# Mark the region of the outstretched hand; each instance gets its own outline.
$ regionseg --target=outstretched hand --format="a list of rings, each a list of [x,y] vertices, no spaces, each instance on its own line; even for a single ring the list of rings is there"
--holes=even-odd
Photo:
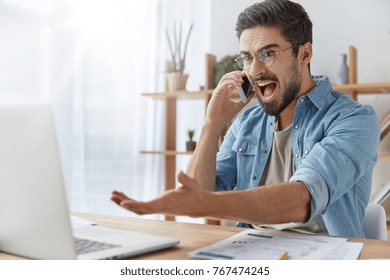
[[[147,202],[138,201],[128,197],[124,193],[114,190],[110,199],[120,206],[126,209],[141,215],[146,214],[160,214],[183,215],[194,217],[202,217],[209,214],[207,209],[208,205],[207,200],[212,193],[206,190],[198,184],[196,180],[189,177],[184,172],[180,171],[177,176],[178,181],[182,184],[179,188],[165,192],[162,196]]]

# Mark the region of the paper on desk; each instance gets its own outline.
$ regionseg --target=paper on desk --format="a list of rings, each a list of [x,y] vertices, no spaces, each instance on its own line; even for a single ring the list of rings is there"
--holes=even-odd
[[[246,260],[250,259],[267,260],[280,259],[284,252],[288,252],[288,259],[321,259],[346,242],[348,240],[344,238],[300,234],[281,232],[264,232],[257,230],[246,230],[229,238],[211,245],[190,252],[189,256],[194,258],[217,259],[239,259]]]
[[[321,259],[326,260],[354,260],[358,259],[363,247],[363,243],[357,242],[346,242],[324,257]]]
[[[72,228],[74,229],[97,225],[97,223],[93,221],[88,220],[71,215],[70,214],[70,219]]]

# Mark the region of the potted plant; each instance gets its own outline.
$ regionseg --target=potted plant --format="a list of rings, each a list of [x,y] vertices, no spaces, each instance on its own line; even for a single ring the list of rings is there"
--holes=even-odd
[[[187,151],[194,151],[196,147],[196,143],[197,142],[193,141],[193,135],[194,137],[195,130],[188,130],[188,133],[189,141],[186,142],[186,147]]]
[[[182,41],[183,37],[182,28],[182,23],[180,22],[178,27],[175,21],[173,28],[173,39],[172,41],[167,27],[166,30],[166,35],[168,42],[171,59],[167,67],[167,75],[166,73],[168,87],[168,91],[184,90],[189,75],[184,73],[187,48],[189,39],[193,26],[193,24],[191,24],[187,33],[184,46],[182,50]]]
[[[227,55],[225,56],[216,63],[215,69],[214,82],[214,86],[216,86],[217,85],[224,74],[237,70],[241,70],[237,64],[234,60],[238,55],[239,54],[231,56],[232,55]]]

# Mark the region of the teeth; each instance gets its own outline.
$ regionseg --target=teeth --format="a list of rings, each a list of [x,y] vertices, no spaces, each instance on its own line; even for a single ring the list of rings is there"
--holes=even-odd
[[[256,84],[260,87],[263,87],[268,85],[272,83],[274,83],[274,81],[260,81]]]

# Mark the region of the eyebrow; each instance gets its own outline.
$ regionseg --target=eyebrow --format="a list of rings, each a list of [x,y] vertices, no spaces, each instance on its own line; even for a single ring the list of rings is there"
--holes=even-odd
[[[270,43],[272,44],[268,44],[257,50],[256,53],[257,53],[262,50],[271,48],[276,47],[280,47],[279,45],[275,43]],[[240,54],[249,55],[251,54],[247,51],[242,51],[244,50],[240,51]]]
[[[281,46],[275,43],[271,43],[271,44],[266,45],[256,51],[259,52],[260,50],[267,49],[275,47],[279,47]]]

